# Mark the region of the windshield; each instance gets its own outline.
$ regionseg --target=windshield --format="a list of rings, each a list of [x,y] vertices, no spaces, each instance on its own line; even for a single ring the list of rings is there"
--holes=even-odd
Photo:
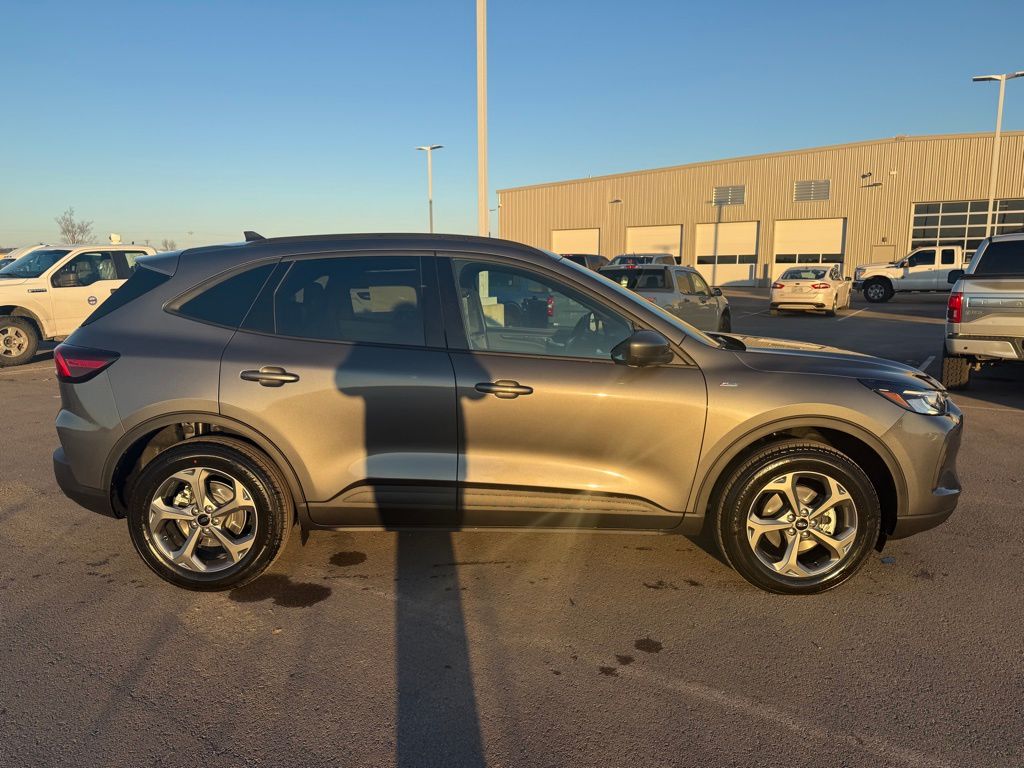
[[[49,249],[33,251],[0,269],[0,278],[13,278],[17,279],[32,278],[37,278],[68,253],[69,249]]]
[[[722,348],[724,345],[706,334],[656,305],[645,300],[637,294],[632,292],[606,277],[604,272],[595,272],[575,264],[567,260],[563,260],[567,265],[585,275],[590,279],[599,280],[617,292],[621,299],[632,304],[642,306],[647,312],[652,312],[671,325],[681,330],[688,336],[708,346]]]
[[[633,291],[640,290],[664,290],[671,287],[667,282],[667,270],[663,268],[645,268],[604,268],[599,272],[604,276],[623,287]]]
[[[820,269],[793,268],[788,270],[782,275],[781,280],[821,280],[825,278],[826,270]]]

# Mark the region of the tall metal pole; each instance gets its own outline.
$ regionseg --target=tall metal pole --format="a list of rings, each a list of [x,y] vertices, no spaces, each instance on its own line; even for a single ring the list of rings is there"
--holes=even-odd
[[[993,143],[992,158],[987,216],[986,236],[991,237],[994,232],[994,211],[998,172],[998,167],[1001,139],[1001,127],[1004,103],[1006,80],[1006,75],[999,77],[999,89],[996,126]]]
[[[476,7],[477,55],[477,132],[478,154],[478,235],[487,236],[489,232],[488,191],[487,148],[487,66],[486,43],[486,0],[477,0]]]
[[[998,174],[998,167],[1001,137],[1001,131],[1006,81],[1020,77],[1024,77],[1024,70],[1020,71],[994,75],[977,76],[971,79],[976,82],[995,81],[999,82],[999,90],[996,126],[993,139],[992,162],[990,174],[990,180],[986,230],[986,236],[991,237],[994,233],[994,213]]]
[[[428,201],[429,223],[429,232],[434,233],[433,213],[432,176],[432,152],[437,149],[443,148],[443,145],[426,145],[416,147],[416,150],[425,151],[427,158]]]
[[[430,234],[434,232],[433,213],[432,184],[432,150],[426,151],[427,157],[428,192],[429,230]]]
[[[713,243],[713,258],[711,286],[714,287],[717,285],[717,269],[718,249],[719,227],[721,221],[722,209],[722,203],[716,203],[716,220],[714,228]]]

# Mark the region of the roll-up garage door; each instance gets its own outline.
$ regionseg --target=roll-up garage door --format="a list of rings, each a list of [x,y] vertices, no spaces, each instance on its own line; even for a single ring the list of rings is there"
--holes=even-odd
[[[746,286],[757,285],[757,255],[758,221],[718,223],[716,244],[716,224],[698,224],[696,228],[696,267],[708,282],[720,286]]]
[[[560,254],[599,254],[600,240],[600,231],[597,227],[590,229],[567,229],[551,231],[551,251]]]
[[[638,226],[628,227],[626,231],[626,253],[664,253],[671,254],[678,263],[681,251],[682,225],[658,225],[656,226]]]
[[[845,218],[829,219],[780,220],[775,222],[772,272],[771,276],[773,280],[786,269],[797,264],[827,264],[842,263],[844,258],[845,228]]]

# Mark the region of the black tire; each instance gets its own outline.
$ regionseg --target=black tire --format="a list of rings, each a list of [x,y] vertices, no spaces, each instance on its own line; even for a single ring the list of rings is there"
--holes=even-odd
[[[235,588],[254,580],[270,567],[285,548],[295,520],[294,505],[286,483],[275,466],[266,456],[243,441],[225,437],[202,437],[186,441],[161,453],[145,467],[132,487],[128,508],[127,521],[132,542],[142,559],[158,576],[177,586],[200,591],[211,591]],[[187,570],[171,563],[159,551],[148,523],[150,502],[163,483],[175,473],[199,466],[224,472],[240,480],[251,494],[256,521],[255,540],[239,561],[220,571],[205,573]]]
[[[28,363],[35,356],[40,339],[38,332],[34,324],[26,318],[7,315],[2,315],[0,319],[0,367],[9,367]]]
[[[734,470],[728,478],[713,509],[711,522],[718,546],[729,564],[749,582],[766,591],[783,594],[815,594],[837,587],[855,574],[866,560],[878,540],[881,517],[880,504],[871,480],[859,466],[843,453],[821,443],[792,440],[770,445],[758,451]],[[767,482],[787,472],[818,472],[833,478],[848,492],[856,508],[857,526],[853,541],[843,558],[829,570],[819,575],[802,577],[783,575],[760,560],[747,539],[747,515]]]
[[[895,292],[890,282],[884,279],[878,278],[867,281],[863,287],[863,295],[866,301],[870,303],[883,303],[888,301],[893,297]]]
[[[780,314],[780,310],[776,309],[770,309],[769,313],[771,317],[772,316],[777,316]]]
[[[971,362],[970,358],[950,356],[943,352],[941,379],[943,385],[950,390],[963,390],[969,386],[971,370]]]
[[[826,316],[831,317],[835,317],[837,313],[837,297],[834,297],[833,304],[831,308],[825,312]]]
[[[724,312],[719,320],[719,324],[718,331],[727,333],[732,331],[731,320],[731,314],[728,312]]]

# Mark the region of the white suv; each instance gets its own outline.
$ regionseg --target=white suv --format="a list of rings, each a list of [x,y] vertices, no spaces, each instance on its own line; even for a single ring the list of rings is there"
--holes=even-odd
[[[41,339],[59,340],[69,335],[128,278],[134,269],[137,257],[156,253],[153,247],[130,245],[67,245],[39,247],[0,269],[0,367],[18,365],[31,360]]]

